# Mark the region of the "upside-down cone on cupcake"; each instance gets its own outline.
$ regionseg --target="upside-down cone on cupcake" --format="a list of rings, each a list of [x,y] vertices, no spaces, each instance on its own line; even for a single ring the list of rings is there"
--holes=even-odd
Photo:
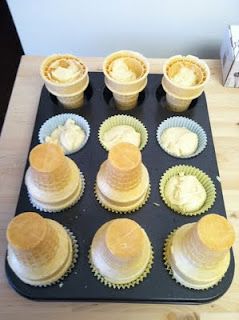
[[[77,166],[74,161],[64,155],[63,149],[59,146],[54,144],[47,143],[38,145],[31,150],[29,158],[30,165],[25,176],[25,181],[30,199],[33,206],[43,211],[50,212],[55,212],[60,211],[69,207],[78,201],[84,189],[84,180]]]
[[[125,212],[134,211],[144,204],[149,194],[150,186],[149,175],[147,169],[142,162],[141,154],[139,150],[135,145],[128,143],[119,143],[110,149],[107,160],[104,161],[100,167],[96,180],[96,194],[98,199],[103,206],[112,211],[119,212]]]
[[[73,254],[73,245],[70,237],[62,225],[55,221],[50,219],[44,219],[39,214],[32,212],[25,212],[12,219],[7,228],[7,235],[8,245],[7,260],[11,268],[22,281],[33,286],[40,286],[52,284],[61,278],[69,269],[72,264]]]
[[[139,279],[143,280],[147,273],[151,267],[152,257],[152,251],[149,239],[143,228],[133,220],[123,218],[125,219],[115,219],[108,222],[101,226],[97,231],[92,242],[90,252],[90,262],[95,271],[96,275],[100,275],[106,284],[126,285]]]
[[[89,79],[87,66],[83,62],[82,60],[75,56],[70,54],[53,54],[53,55],[46,57],[43,61],[40,68],[40,72],[41,76],[44,81],[47,88],[49,92],[56,96],[59,101],[67,108],[77,108],[83,105],[84,99],[84,93],[89,83]]]
[[[134,108],[137,104],[139,93],[146,87],[147,83],[147,78],[149,71],[149,64],[146,58],[140,54],[136,52],[127,50],[122,50],[113,53],[105,58],[103,65],[103,70],[105,77],[105,83],[107,87],[113,94],[117,107],[122,110],[128,110]]]
[[[208,214],[195,223],[186,224],[177,229],[168,240],[166,244],[165,256],[166,262],[172,271],[174,277],[178,282],[187,287],[195,289],[207,289],[217,284],[222,279],[228,268],[230,263],[230,250],[235,240],[235,233],[232,226],[227,219],[217,214]]]
[[[172,57],[165,62],[163,69],[163,75],[162,84],[163,88],[166,93],[166,98],[168,107],[171,111],[178,112],[182,112],[188,109],[188,108],[191,103],[191,101],[201,95],[204,89],[205,85],[209,79],[210,75],[210,71],[208,67],[205,62],[194,56],[189,55],[185,56],[178,55]]]

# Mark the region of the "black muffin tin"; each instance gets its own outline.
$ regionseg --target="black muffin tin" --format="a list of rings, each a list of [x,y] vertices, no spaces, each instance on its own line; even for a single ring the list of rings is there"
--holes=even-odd
[[[192,165],[202,170],[210,176],[215,185],[217,194],[215,203],[209,212],[226,216],[223,199],[221,185],[217,178],[219,176],[206,101],[204,93],[194,101],[186,112],[178,114],[166,110],[165,94],[161,85],[162,74],[149,74],[147,87],[139,96],[138,106],[133,110],[124,113],[135,117],[142,121],[148,130],[149,138],[148,142],[142,153],[143,162],[148,169],[151,183],[151,194],[146,204],[139,210],[131,214],[123,215],[107,212],[97,201],[94,194],[95,179],[100,165],[107,157],[107,152],[103,149],[98,140],[98,130],[101,123],[110,116],[123,113],[116,109],[111,92],[105,87],[103,73],[93,71],[90,75],[90,84],[86,91],[85,105],[80,109],[67,110],[60,105],[55,97],[51,96],[45,87],[43,87],[35,123],[30,150],[39,143],[38,138],[38,133],[41,126],[46,120],[55,115],[68,112],[78,113],[87,119],[91,128],[90,138],[84,148],[69,157],[76,162],[86,179],[86,186],[84,194],[80,201],[71,208],[59,213],[44,213],[34,209],[28,199],[26,187],[23,179],[16,214],[26,211],[37,211],[44,217],[56,220],[71,230],[77,238],[79,246],[79,258],[71,274],[60,283],[44,288],[29,286],[17,278],[6,261],[6,273],[10,283],[15,290],[22,295],[31,299],[44,300],[65,300],[129,302],[164,303],[183,303],[192,304],[206,303],[218,298],[226,292],[230,285],[234,274],[234,260],[232,252],[230,266],[222,281],[215,287],[208,290],[191,290],[180,285],[173,280],[165,268],[162,257],[163,245],[166,238],[172,230],[184,224],[198,221],[203,215],[191,217],[182,216],[171,211],[163,202],[159,193],[159,179],[168,168],[180,164]],[[133,288],[121,290],[110,288],[101,284],[93,275],[88,264],[88,251],[94,234],[101,225],[110,220],[126,217],[136,221],[145,229],[153,245],[155,256],[153,266],[149,275],[143,282]],[[177,115],[181,115],[197,121],[206,131],[208,140],[206,149],[199,155],[190,159],[180,159],[170,156],[161,149],[156,139],[156,131],[159,124],[165,119]],[[30,165],[27,163],[26,168]]]

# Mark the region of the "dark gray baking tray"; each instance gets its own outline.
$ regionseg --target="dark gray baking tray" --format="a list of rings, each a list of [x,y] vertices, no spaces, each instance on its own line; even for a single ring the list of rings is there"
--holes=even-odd
[[[122,217],[122,215],[110,213],[101,207],[95,198],[93,189],[97,172],[100,165],[107,157],[107,152],[103,149],[98,141],[98,128],[103,121],[110,116],[121,113],[115,108],[111,92],[105,87],[103,74],[92,72],[90,76],[90,84],[86,92],[86,100],[84,106],[77,112],[87,119],[91,127],[91,135],[85,147],[70,157],[78,164],[86,179],[86,188],[82,199],[73,207],[60,213],[48,214],[39,212],[45,217],[55,219],[73,231],[79,243],[79,259],[72,273],[61,283],[45,288],[32,287],[19,280],[6,263],[6,274],[11,285],[20,294],[31,299],[44,300],[70,300],[163,303],[192,303],[196,304],[209,302],[223,295],[230,286],[234,272],[234,259],[232,254],[229,269],[219,285],[211,289],[202,291],[190,290],[179,285],[170,277],[163,264],[162,255],[163,243],[168,234],[174,229],[186,223],[197,221],[202,216],[190,217],[182,216],[172,212],[163,202],[159,194],[158,188],[160,177],[169,167],[180,164],[186,164],[196,166],[208,174],[212,179],[216,187],[217,195],[215,203],[209,212],[218,213],[226,217],[222,193],[221,185],[216,178],[219,175],[212,137],[205,95],[201,95],[198,99],[193,101],[188,111],[181,114],[194,120],[200,124],[207,133],[208,143],[206,149],[199,155],[194,158],[184,160],[171,157],[162,150],[156,141],[156,129],[163,120],[175,114],[165,109],[165,94],[160,84],[162,75],[154,74],[149,75],[147,88],[140,94],[138,107],[127,113],[141,120],[147,128],[149,135],[149,140],[142,153],[143,161],[149,171],[152,189],[150,197],[146,205],[136,212],[126,216],[136,221],[145,229],[152,243],[155,254],[154,264],[150,274],[142,283],[130,289],[119,290],[106,287],[95,278],[90,270],[87,257],[90,244],[97,229],[108,220]],[[73,112],[60,106],[55,97],[51,96],[44,86],[41,95],[30,150],[38,143],[38,132],[44,121],[53,116],[65,112]],[[23,181],[21,188],[16,214],[26,211],[38,211],[33,208],[28,200],[26,189]],[[156,202],[160,206],[154,206]]]

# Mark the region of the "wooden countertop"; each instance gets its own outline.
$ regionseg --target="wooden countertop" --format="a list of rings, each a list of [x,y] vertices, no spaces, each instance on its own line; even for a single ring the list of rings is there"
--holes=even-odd
[[[122,319],[140,320],[145,319],[154,320],[167,319],[171,320],[182,319],[198,319],[194,313],[200,316],[200,319],[234,320],[239,319],[239,270],[238,265],[239,259],[238,255],[239,249],[239,89],[224,88],[221,83],[221,75],[220,62],[216,60],[208,60],[207,62],[211,70],[211,78],[206,88],[206,93],[212,129],[228,218],[233,224],[237,233],[237,239],[234,249],[236,261],[235,277],[231,286],[224,296],[210,304],[200,305],[129,304],[66,302],[37,302],[28,300],[20,296],[8,285],[4,269],[4,263],[6,246],[5,231],[8,223],[15,213],[24,168],[27,156],[41,90],[43,83],[39,75],[39,66],[43,58],[34,56],[23,56],[19,68],[8,109],[0,140],[0,270],[0,320],[19,319],[55,319],[59,320],[68,319],[86,319],[95,320]],[[82,58],[88,66],[90,71],[101,71],[102,58]],[[152,73],[162,73],[162,66],[165,59],[149,59]]]

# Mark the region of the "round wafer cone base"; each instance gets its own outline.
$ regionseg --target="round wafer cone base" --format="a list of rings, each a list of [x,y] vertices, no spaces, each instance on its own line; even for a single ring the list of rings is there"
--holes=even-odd
[[[136,107],[138,99],[139,93],[130,95],[124,95],[116,93],[113,93],[114,99],[116,103],[116,105],[118,109],[123,111],[126,110],[130,110]]]
[[[81,108],[84,103],[84,92],[81,92],[81,93],[70,96],[57,96],[58,101],[62,104],[63,104],[65,108],[70,109]]]
[[[168,110],[175,112],[182,112],[186,111],[189,107],[192,101],[192,99],[191,98],[187,99],[184,99],[178,98],[173,95],[169,93],[166,93],[166,97],[167,105]]]

